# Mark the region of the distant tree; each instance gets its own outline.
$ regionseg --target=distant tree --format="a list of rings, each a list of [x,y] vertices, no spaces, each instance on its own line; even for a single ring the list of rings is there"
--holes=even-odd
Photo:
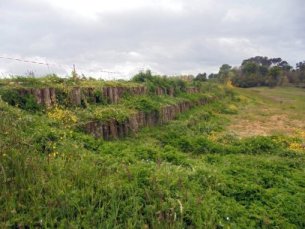
[[[220,67],[219,72],[221,74],[225,74],[229,72],[232,68],[233,67],[227,64],[224,64]]]
[[[276,66],[272,67],[269,71],[268,80],[267,78],[268,86],[273,87],[277,86],[277,84],[278,86],[281,79],[281,68],[279,66]]]
[[[305,83],[305,61],[301,61],[303,62],[298,62],[296,65],[296,69],[295,73],[296,77],[297,78],[299,83]]]
[[[218,74],[218,80],[223,83],[227,83],[227,81],[228,81],[230,77],[229,73],[232,68],[233,67],[227,64],[223,64],[220,68]]]
[[[270,58],[270,59],[267,57],[257,56],[255,57],[254,57],[247,59],[242,62],[242,66],[248,63],[253,63],[257,65],[258,66],[262,66],[268,68],[268,69],[274,66],[278,66],[280,67],[284,70],[289,70],[292,68],[288,63],[287,61],[283,60],[282,59],[278,57],[279,58]]]
[[[145,71],[141,71],[132,78],[132,81],[139,82],[144,82],[148,80],[151,80],[153,77],[151,71],[152,70],[147,70],[144,72]]]
[[[258,69],[258,65],[256,63],[252,62],[247,62],[243,63],[241,67],[242,71],[243,74],[247,75],[254,74],[256,73]]]
[[[289,83],[296,84],[300,83],[299,75],[298,74],[298,70],[297,72],[294,68],[292,71],[286,72],[286,73]]]
[[[218,74],[212,73],[208,75],[208,79],[210,80],[219,78],[218,77]]]
[[[292,68],[291,64],[290,66],[289,63],[286,61],[282,61],[276,66],[278,66],[284,71],[290,71]]]
[[[273,87],[277,85],[281,85],[285,84],[294,78],[291,72],[292,67],[286,61],[281,58],[271,58],[260,56],[256,56],[242,61],[239,74],[234,78],[233,83],[237,86],[247,87],[262,86],[269,86]]]
[[[287,86],[289,84],[289,80],[287,76],[286,75],[282,75],[280,78],[279,85],[282,86]]]
[[[301,62],[300,62],[296,64],[296,70],[299,71],[305,71],[305,61]]]
[[[277,66],[282,62],[284,61],[280,58],[272,58],[268,60],[271,62],[271,65],[276,66]]]
[[[205,73],[199,73],[195,78],[196,81],[206,81],[207,79],[207,74]]]
[[[242,66],[248,63],[254,63],[256,65],[260,66],[264,66],[268,68],[271,66],[272,62],[268,57],[256,56],[257,57],[252,57],[248,59],[244,60],[243,59]]]

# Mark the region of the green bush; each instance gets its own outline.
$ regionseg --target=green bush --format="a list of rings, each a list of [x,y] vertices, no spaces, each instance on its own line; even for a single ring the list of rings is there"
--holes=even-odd
[[[146,113],[150,113],[154,111],[159,111],[160,107],[160,105],[157,101],[150,99],[152,98],[141,96],[131,99],[126,101],[125,104],[129,107]]]
[[[151,81],[153,77],[150,70],[148,70],[145,72],[142,71],[140,72],[134,76],[133,75],[132,81],[137,82],[143,83],[144,82]]]
[[[20,94],[17,90],[6,90],[2,92],[1,91],[1,96],[2,100],[13,106],[16,106],[22,109],[24,109],[30,111],[38,111],[42,110],[43,107],[37,103],[37,102],[34,96],[30,94],[26,94],[22,96]]]
[[[174,94],[177,95],[181,93],[186,91],[187,83],[187,82],[181,79],[177,78],[164,76],[152,75],[151,71],[147,70],[146,72],[140,72],[133,77],[132,81],[141,83],[145,83],[150,92],[153,94],[155,93],[155,89],[158,87],[165,89],[170,89],[170,88],[174,89]]]
[[[208,139],[204,137],[200,137],[196,139],[193,144],[194,144],[194,153],[197,154],[214,153],[226,153],[226,148],[223,146],[219,144],[208,140]]]
[[[259,154],[263,152],[266,153],[271,153],[278,152],[282,149],[280,144],[273,141],[271,137],[259,136],[255,136],[257,137],[252,137],[241,140],[237,145],[241,148],[241,153],[254,154]]]

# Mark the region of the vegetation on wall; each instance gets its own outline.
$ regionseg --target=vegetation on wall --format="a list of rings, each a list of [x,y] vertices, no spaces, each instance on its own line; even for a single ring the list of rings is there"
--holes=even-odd
[[[133,82],[144,83],[146,84],[150,92],[154,93],[157,87],[159,87],[165,89],[169,89],[173,88],[175,90],[175,94],[179,94],[181,92],[185,92],[188,85],[188,82],[184,80],[177,78],[164,76],[152,75],[151,71],[150,70],[146,70],[145,72],[142,71],[135,75],[132,79]]]
[[[36,100],[34,96],[30,94],[26,94],[22,96],[21,97],[17,90],[11,89],[9,90],[3,90],[0,94],[2,100],[7,102],[8,104],[12,106],[16,106],[22,109],[24,109],[30,111],[38,111],[42,110],[43,107],[38,104],[37,104]]]

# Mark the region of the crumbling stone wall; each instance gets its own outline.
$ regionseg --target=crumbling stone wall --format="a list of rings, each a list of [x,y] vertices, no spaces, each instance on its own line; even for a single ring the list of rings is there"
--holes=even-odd
[[[61,91],[66,93],[61,94],[68,98],[64,98],[68,101],[68,104],[75,106],[81,106],[83,101],[85,101],[88,103],[99,103],[97,96],[97,92],[101,96],[103,101],[109,104],[116,104],[123,98],[125,94],[138,95],[144,95],[148,94],[148,90],[145,86],[131,87],[112,87],[108,86],[100,88],[86,87],[74,87],[66,89],[60,88],[32,88],[28,89],[24,88],[22,89],[18,89],[20,96],[27,94],[32,94],[35,98],[38,104],[50,107],[58,103],[58,97]],[[155,94],[159,96],[164,95],[174,96],[174,88],[167,88],[157,87],[155,90]],[[198,93],[199,89],[195,87],[191,87],[186,89],[186,93]]]
[[[174,96],[174,88],[167,88],[157,87],[155,90],[155,94],[159,96],[164,95]]]
[[[97,96],[96,91],[103,97],[103,100],[110,104],[116,104],[122,99],[124,95],[128,93],[132,95],[143,95],[147,94],[147,88],[143,86],[137,87],[105,87],[101,88],[85,87],[75,87],[71,88],[70,87],[68,91],[64,91],[67,89],[55,88],[29,88],[17,89],[21,97],[27,94],[32,94],[35,98],[38,104],[48,107],[55,105],[58,101],[57,97],[60,92],[66,92],[61,94],[66,94],[66,98],[70,105],[80,106],[84,100],[89,103],[97,103]]]
[[[46,106],[47,107],[54,106],[52,105],[56,104],[56,96],[55,89],[53,88],[33,88],[29,89],[20,89],[19,92],[20,96],[24,96],[28,94],[30,94],[34,96],[37,102],[37,104]]]
[[[171,105],[166,106],[161,108],[160,111],[153,111],[149,113],[145,113],[140,111],[133,115],[123,122],[119,122],[115,120],[105,121],[107,122],[97,121],[91,121],[84,125],[84,131],[87,133],[99,138],[106,140],[116,139],[124,137],[132,133],[137,133],[141,127],[145,127],[154,126],[166,123],[176,118],[179,114],[188,110],[195,106],[206,104],[210,100],[203,98],[197,101],[193,102],[187,101],[181,102],[177,104]]]
[[[189,87],[187,88],[186,89],[186,93],[191,94],[195,93],[199,93],[200,91],[200,89],[196,87]]]

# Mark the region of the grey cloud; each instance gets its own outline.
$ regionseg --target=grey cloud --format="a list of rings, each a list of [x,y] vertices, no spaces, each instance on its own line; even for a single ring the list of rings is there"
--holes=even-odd
[[[244,59],[256,55],[279,56],[293,64],[304,59],[305,37],[304,23],[305,19],[305,2],[300,0],[247,1],[243,0],[233,1],[203,1],[195,0],[183,1],[183,10],[179,12],[156,8],[145,8],[134,10],[98,14],[95,20],[87,19],[62,9],[51,7],[48,3],[15,0],[9,1],[0,2],[0,43],[0,53],[9,56],[17,56],[26,58],[39,57],[48,61],[71,66],[73,62],[85,73],[97,73],[102,69],[106,69],[126,72],[125,78],[143,67],[150,67],[155,71],[167,74],[190,73],[195,74],[199,71],[216,71],[221,64],[226,63],[237,66]],[[0,68],[16,74],[25,72],[27,67],[5,61],[0,60]],[[54,66],[54,71],[62,73],[67,69]]]

